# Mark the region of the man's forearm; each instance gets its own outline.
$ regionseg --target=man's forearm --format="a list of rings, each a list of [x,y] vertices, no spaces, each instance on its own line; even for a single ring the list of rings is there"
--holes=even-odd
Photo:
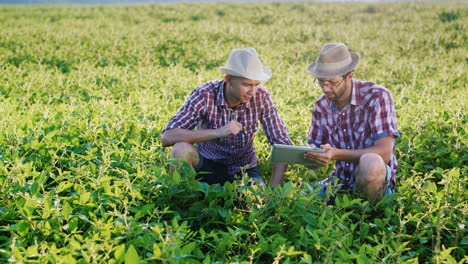
[[[279,185],[280,185],[283,183],[285,175],[284,175],[287,170],[288,166],[288,164],[286,163],[278,163],[274,162],[273,165],[272,176],[269,185],[273,187]]]
[[[335,149],[335,154],[334,152],[333,160],[337,160],[352,163],[358,163],[361,156],[367,153],[374,153],[380,155],[387,164],[390,160],[393,147],[394,141],[393,137],[384,137],[374,142],[374,145],[368,148],[351,150],[345,149]]]
[[[168,147],[173,145],[179,142],[186,142],[192,144],[199,143],[197,142],[202,142],[219,138],[219,132],[217,129],[197,130],[195,131],[186,129],[176,128],[169,130],[165,131],[162,135],[161,140],[163,147]]]
[[[333,160],[335,160],[352,163],[358,163],[361,156],[370,151],[367,149],[355,149],[351,150],[343,149],[335,149],[334,151]]]

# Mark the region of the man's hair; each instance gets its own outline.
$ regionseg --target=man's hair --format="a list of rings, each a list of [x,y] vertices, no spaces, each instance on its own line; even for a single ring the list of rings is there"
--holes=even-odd
[[[230,76],[231,79],[242,79],[243,77],[236,76],[232,75],[227,75]]]
[[[349,74],[350,74],[354,72],[354,70],[352,70],[342,75],[345,79]]]

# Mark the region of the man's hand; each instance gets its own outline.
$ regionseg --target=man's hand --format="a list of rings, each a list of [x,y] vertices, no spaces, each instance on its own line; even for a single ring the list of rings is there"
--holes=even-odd
[[[237,135],[239,133],[243,130],[242,124],[234,120],[232,120],[224,126],[220,128],[220,138],[222,138],[233,135]]]
[[[228,123],[224,126],[220,128],[214,129],[197,130],[193,130],[178,128],[167,130],[162,134],[161,139],[162,146],[165,147],[173,146],[175,144],[179,142],[185,142],[191,144],[207,141],[215,139],[224,138],[231,135],[236,135],[240,133],[243,129],[242,124],[238,122],[233,120]]]
[[[335,149],[328,144],[327,144],[319,146],[321,147],[319,148],[324,149],[327,151],[325,152],[308,152],[304,154],[304,158],[307,160],[311,161],[313,163],[317,166],[321,167],[327,165],[328,163],[329,162],[333,160],[334,154]]]

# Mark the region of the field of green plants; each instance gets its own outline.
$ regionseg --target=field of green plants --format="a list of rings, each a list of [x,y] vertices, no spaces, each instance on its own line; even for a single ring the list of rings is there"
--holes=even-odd
[[[295,3],[228,3],[83,6],[0,6],[0,263],[364,263],[467,263],[468,238],[467,234],[468,196],[467,188],[468,36],[468,2],[382,3]],[[359,195],[339,195],[334,206],[328,206],[317,194],[308,192],[310,185],[326,176],[331,166],[312,171],[298,165],[290,166],[284,186],[271,190],[252,189],[241,181],[231,184],[210,186],[179,176],[192,173],[185,168],[171,172],[170,149],[161,148],[160,133],[169,119],[183,103],[190,91],[201,83],[224,77],[219,70],[233,48],[255,47],[263,61],[273,72],[273,78],[266,83],[296,145],[306,144],[313,102],[321,93],[305,69],[317,56],[321,46],[328,42],[342,42],[362,56],[355,73],[357,79],[374,81],[388,88],[394,96],[401,136],[397,139],[396,152],[399,163],[397,190],[394,203],[371,204]],[[272,164],[269,159],[270,145],[260,130],[255,140],[261,171],[268,181]],[[261,194],[265,198],[262,204],[254,203]]]

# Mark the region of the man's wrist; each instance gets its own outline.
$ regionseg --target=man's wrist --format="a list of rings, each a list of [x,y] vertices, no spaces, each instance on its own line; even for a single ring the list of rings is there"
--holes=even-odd
[[[216,128],[218,129],[213,129],[214,135],[215,138],[217,139],[225,137],[223,135],[223,128]]]

